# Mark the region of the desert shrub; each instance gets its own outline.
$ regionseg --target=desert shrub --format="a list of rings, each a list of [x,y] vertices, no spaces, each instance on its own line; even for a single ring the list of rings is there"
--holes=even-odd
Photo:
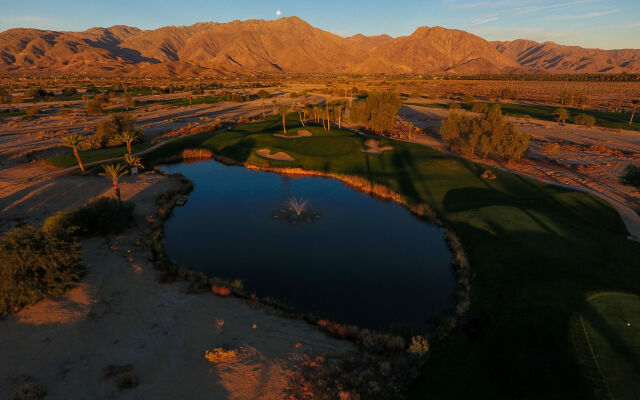
[[[43,230],[52,234],[59,235],[76,233],[83,236],[102,235],[122,232],[130,226],[134,218],[134,205],[129,202],[121,202],[115,199],[104,197],[92,198],[87,204],[73,211],[61,211],[46,220],[43,226]]]
[[[65,87],[64,89],[63,87],[62,94],[65,96],[73,96],[79,93],[75,87]]]
[[[31,107],[26,111],[25,118],[28,119],[32,119],[36,117],[36,116],[40,114],[40,109],[37,107]]]
[[[419,357],[424,357],[428,353],[429,349],[429,345],[428,341],[425,337],[421,336],[415,336],[411,338],[411,342],[409,346],[408,351],[411,355]]]
[[[463,101],[466,103],[471,103],[475,102],[475,97],[471,94],[466,94]]]
[[[239,102],[237,103],[245,102],[245,100],[244,96],[237,94],[233,94],[231,97],[231,101],[234,102]]]
[[[60,295],[78,282],[83,272],[81,261],[80,243],[76,240],[61,236],[30,226],[22,226],[9,231],[0,237],[0,315],[7,315],[25,306],[36,302],[45,297],[55,297]]]
[[[629,164],[625,169],[620,179],[621,183],[626,185],[635,186],[636,188],[640,188],[640,165]]]
[[[429,99],[433,100],[437,100],[438,99],[438,95],[434,93],[429,95]]]
[[[417,91],[413,91],[410,95],[411,98],[420,98],[422,97],[420,92],[416,90]]]
[[[116,378],[116,383],[119,390],[124,390],[134,388],[138,386],[139,385],[139,381],[137,377],[133,374],[129,373],[131,374],[128,374],[122,375]]]
[[[487,103],[475,103],[472,107],[471,111],[475,113],[483,113],[488,112],[488,107]]]
[[[545,143],[543,146],[542,152],[548,154],[556,154],[558,153],[560,149],[560,145],[557,143]]]
[[[27,383],[28,384],[19,385],[9,398],[9,400],[39,400],[45,398],[47,392],[42,387]]]
[[[104,113],[104,111],[102,108],[102,102],[98,100],[98,96],[93,100],[87,102],[86,106],[86,110],[88,115],[99,115]]]
[[[583,125],[587,127],[591,127],[595,125],[596,121],[595,117],[592,116],[587,114],[580,114],[575,117],[574,118],[573,120],[575,124]]]
[[[458,103],[451,103],[449,106],[449,110],[459,110],[461,109],[461,105]]]

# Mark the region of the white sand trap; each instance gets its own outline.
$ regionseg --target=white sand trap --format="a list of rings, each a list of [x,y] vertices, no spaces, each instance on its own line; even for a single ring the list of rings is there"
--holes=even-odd
[[[273,136],[290,139],[292,139],[304,137],[308,137],[313,136],[311,132],[307,130],[298,130],[296,136],[288,136],[281,133],[274,134]]]
[[[386,151],[394,150],[392,146],[388,146],[380,147],[379,144],[380,144],[378,140],[371,139],[367,139],[364,144],[367,148],[362,150],[362,152],[374,154],[380,154]]]
[[[294,158],[289,155],[288,154],[283,152],[279,152],[272,154],[270,149],[260,149],[256,151],[256,154],[261,157],[268,159],[282,161],[294,161]]]

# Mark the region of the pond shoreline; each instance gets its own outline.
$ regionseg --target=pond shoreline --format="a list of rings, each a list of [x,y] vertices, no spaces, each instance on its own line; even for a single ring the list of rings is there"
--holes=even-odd
[[[432,341],[444,340],[458,324],[459,320],[467,311],[470,305],[471,275],[469,260],[458,238],[452,230],[448,228],[429,206],[423,203],[412,203],[403,196],[383,185],[377,184],[360,177],[299,168],[270,167],[269,163],[261,164],[238,161],[222,155],[213,154],[213,160],[229,166],[241,166],[249,170],[260,171],[295,177],[321,177],[335,179],[352,189],[382,201],[393,201],[405,207],[411,214],[431,223],[443,230],[445,242],[452,255],[451,265],[453,269],[456,284],[453,307],[453,312],[440,318],[437,328],[424,333]],[[404,348],[393,335],[376,333],[369,330],[321,319],[304,312],[293,312],[289,307],[271,299],[259,299],[254,296],[248,296],[241,286],[216,278],[208,278],[203,272],[174,265],[164,251],[164,223],[169,217],[178,198],[189,193],[194,186],[185,177],[181,188],[158,206],[158,214],[163,216],[162,227],[155,227],[153,236],[156,243],[152,244],[154,255],[164,266],[164,270],[173,271],[172,275],[176,275],[193,283],[195,281],[200,288],[210,287],[213,292],[220,295],[232,295],[243,298],[291,317],[303,319],[334,336],[348,339],[360,344],[371,343],[372,335],[377,338],[375,347],[379,347],[383,343],[389,344],[381,346],[385,351],[389,350],[396,351]],[[157,243],[159,237],[162,241],[161,246]]]

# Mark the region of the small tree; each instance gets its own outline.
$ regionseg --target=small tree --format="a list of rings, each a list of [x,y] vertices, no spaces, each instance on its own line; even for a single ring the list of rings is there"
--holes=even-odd
[[[640,99],[635,99],[631,101],[631,102],[633,106],[633,109],[629,125],[630,126],[632,125],[635,113],[637,109],[638,105],[640,105]]]
[[[135,101],[131,93],[127,92],[125,95],[125,99],[124,102],[126,110],[129,110],[129,107],[134,107],[135,105]]]
[[[31,119],[35,118],[40,112],[40,109],[37,107],[30,107],[26,112],[26,118]]]
[[[118,136],[122,142],[122,143],[126,144],[128,154],[132,154],[132,144],[137,138],[137,136],[136,131],[129,127],[128,128],[119,133]]]
[[[64,136],[61,140],[61,144],[72,149],[78,163],[83,174],[85,170],[80,157],[79,152],[80,146],[84,140],[84,136],[80,134],[69,134]]]
[[[596,120],[593,116],[586,114],[578,114],[574,119],[574,123],[576,124],[583,125],[587,127],[591,127],[596,124]]]
[[[263,118],[267,117],[266,116],[265,111],[265,101],[266,99],[271,97],[271,94],[267,91],[263,89],[262,89],[256,93],[261,98],[262,102],[262,110]]]
[[[107,165],[103,165],[103,169],[107,178],[111,180],[114,188],[114,192],[118,201],[122,201],[121,196],[119,184],[119,179],[127,173],[125,168],[123,165],[118,163],[118,164]]]
[[[101,105],[102,103],[100,99],[99,100],[97,95],[96,98],[86,103],[86,108],[88,116],[89,115],[96,115],[103,114],[104,112]]]
[[[282,118],[283,129],[285,136],[287,132],[286,129],[286,118],[289,113],[291,110],[291,106],[286,104],[280,104],[278,107],[278,113]]]
[[[554,117],[557,122],[560,122],[565,123],[566,119],[568,119],[570,116],[569,112],[563,107],[560,107],[554,111]]]
[[[132,172],[133,174],[133,169],[136,168],[143,169],[144,167],[141,161],[141,158],[130,154],[126,154],[124,157],[124,160],[127,165]]]

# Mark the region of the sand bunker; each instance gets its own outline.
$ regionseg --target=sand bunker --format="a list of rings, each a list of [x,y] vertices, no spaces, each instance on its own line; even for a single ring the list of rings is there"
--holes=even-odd
[[[376,154],[380,154],[386,151],[393,150],[393,146],[388,146],[380,147],[379,144],[380,144],[378,140],[371,139],[367,139],[364,144],[367,148],[362,150],[362,152]]]
[[[289,136],[279,133],[272,135],[274,136],[283,138],[292,139],[304,137],[308,137],[312,136],[312,133],[307,130],[298,130],[296,133],[298,134],[294,136],[289,135]]]
[[[260,149],[256,151],[256,154],[261,157],[268,159],[282,161],[294,161],[294,158],[289,155],[288,154],[283,152],[279,152],[272,154],[270,149]]]

